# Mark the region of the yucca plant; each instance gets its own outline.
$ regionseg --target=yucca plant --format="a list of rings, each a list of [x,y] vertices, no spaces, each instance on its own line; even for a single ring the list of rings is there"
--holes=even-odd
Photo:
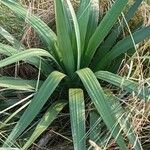
[[[26,22],[34,28],[39,35],[45,48],[43,49],[36,48],[28,49],[14,38],[13,36],[1,27],[0,30],[0,34],[6,38],[11,44],[11,46],[0,43],[0,53],[8,57],[0,61],[0,66],[1,68],[19,61],[25,61],[40,70],[42,78],[37,80],[25,80],[18,78],[4,77],[0,77],[0,86],[8,89],[15,90],[25,91],[29,93],[35,93],[34,97],[24,106],[20,110],[29,105],[4,143],[2,148],[12,147],[16,146],[15,143],[18,138],[31,123],[45,105],[48,100],[56,89],[60,90],[68,91],[69,100],[57,101],[50,106],[34,130],[30,137],[21,149],[28,149],[31,145],[49,126],[63,108],[69,103],[70,116],[74,150],[83,150],[87,148],[86,140],[85,111],[85,103],[84,99],[89,96],[95,112],[91,111],[90,114],[90,125],[92,130],[95,121],[102,120],[111,134],[110,134],[122,150],[128,150],[124,137],[124,133],[126,135],[130,143],[134,149],[138,150],[142,149],[140,142],[129,121],[127,115],[120,102],[105,86],[104,81],[125,90],[129,93],[133,92],[142,99],[149,102],[149,89],[145,86],[115,74],[115,69],[121,61],[123,54],[128,53],[129,50],[134,49],[136,44],[150,36],[150,26],[144,27],[140,27],[131,34],[126,36],[122,36],[122,29],[126,27],[127,23],[133,16],[142,1],[142,0],[135,1],[135,3],[126,11],[125,16],[122,12],[128,3],[128,0],[116,0],[113,5],[108,11],[104,17],[100,19],[99,0],[81,0],[76,14],[70,0],[54,0],[55,8],[56,28],[57,32],[56,34],[38,17],[32,14],[29,14],[27,10],[21,6],[18,2],[10,0],[0,0],[0,3],[10,8],[16,14],[26,20]],[[94,136],[94,128],[91,132],[90,139],[96,142],[101,138]],[[2,128],[17,112],[14,112],[0,127]],[[117,21],[119,16],[121,23],[120,25]],[[64,99],[63,94],[61,99]]]

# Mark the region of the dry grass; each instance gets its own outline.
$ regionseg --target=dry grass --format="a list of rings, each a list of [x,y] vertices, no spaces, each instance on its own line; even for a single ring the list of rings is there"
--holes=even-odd
[[[136,52],[133,57],[125,59],[123,68],[121,69],[120,73],[123,75],[129,76],[129,78],[134,80],[140,83],[142,89],[142,85],[147,85],[149,88],[150,86],[150,39],[148,39],[144,41],[144,42],[137,46]],[[148,150],[150,146],[150,111],[149,113],[150,108],[150,104],[149,102],[145,103],[145,102],[140,100],[136,97],[135,97],[134,93],[127,98],[127,102],[126,104],[127,108],[131,114],[132,123],[136,132],[141,140],[144,150]],[[150,25],[150,6],[143,2],[142,5],[134,18],[131,25],[136,25],[138,20],[143,19],[146,26]],[[130,75],[129,74],[130,71]]]

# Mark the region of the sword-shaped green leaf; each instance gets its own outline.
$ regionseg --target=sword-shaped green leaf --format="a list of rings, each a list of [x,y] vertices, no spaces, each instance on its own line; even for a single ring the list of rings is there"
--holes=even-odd
[[[75,61],[74,54],[72,46],[70,36],[70,32],[69,34],[70,29],[68,25],[68,22],[70,18],[66,15],[66,11],[64,7],[65,5],[65,1],[63,0],[56,0],[54,1],[55,5],[55,14],[56,22],[57,34],[58,44],[58,48],[61,54],[64,68],[67,73],[67,74],[71,75],[75,70]]]
[[[34,67],[39,68],[39,64],[41,63],[41,72],[45,75],[47,75],[45,76],[49,75],[49,72],[50,74],[53,70],[52,66],[49,65],[46,61],[39,57],[40,58],[34,57],[30,58],[26,58],[26,59],[25,61],[30,64],[36,66]],[[0,54],[6,55],[7,56],[11,56],[20,52],[21,51],[17,49],[12,47],[13,46],[11,46],[4,44],[0,43]]]
[[[86,150],[86,146],[85,137],[84,138],[85,134],[85,111],[84,98],[83,91],[80,89],[69,89],[69,105],[70,113],[71,125],[72,135],[74,143],[74,149],[77,150]]]
[[[127,52],[129,49],[134,48],[134,44],[136,44],[142,41],[146,38],[149,38],[150,36],[150,26],[146,26],[148,27],[144,27],[141,29],[132,34],[132,38],[131,35],[128,36],[123,39],[116,44],[111,50],[111,51],[108,52],[98,63],[95,68],[96,71],[104,68],[113,60],[120,55]]]
[[[19,52],[15,54],[0,61],[0,68],[1,68],[14,63],[22,60],[26,61],[26,59],[30,60],[28,59],[34,57],[38,57],[43,56],[48,57],[52,59],[56,62],[55,58],[48,52],[42,49],[38,49],[34,48],[35,49],[30,49],[23,51]]]
[[[104,17],[94,33],[90,39],[87,49],[85,52],[84,60],[83,64],[87,66],[91,61],[98,47],[107,35],[120,15],[126,5],[128,1],[129,0],[117,0],[112,7],[107,13]]]
[[[68,7],[70,12],[73,23],[75,34],[75,36],[77,48],[75,55],[76,54],[75,58],[77,59],[77,68],[76,66],[77,70],[80,68],[81,56],[81,47],[80,32],[79,27],[76,16],[74,9],[70,1],[71,0],[67,0]]]
[[[9,89],[17,90],[30,91],[34,91],[36,87],[37,81],[35,80],[25,80],[16,78],[6,77],[2,76],[4,77],[0,77],[0,87],[6,88]],[[40,87],[43,82],[41,81],[40,81],[39,84]]]
[[[77,72],[87,92],[95,106],[97,110],[101,116],[106,125],[110,131],[112,135],[113,136],[120,147],[121,149],[126,150],[127,150],[127,148],[124,140],[122,135],[120,133],[120,126],[119,126],[117,121],[114,115],[112,114],[111,107],[108,102],[107,98],[95,75],[94,74],[89,68],[85,68],[78,71]]]
[[[99,71],[95,73],[95,74],[97,78],[105,81],[121,88],[122,89],[127,91],[131,93],[134,92],[138,95],[136,96],[140,96],[141,98],[145,98],[146,101],[149,101],[150,99],[150,88],[146,87],[143,86],[145,85],[141,85],[136,82],[132,81],[133,80],[126,79],[122,77],[112,73],[105,71]]]
[[[51,73],[45,81],[37,92],[36,94],[27,108],[21,117],[17,124],[14,128],[11,133],[8,137],[3,146],[4,147],[11,147],[15,141],[16,139],[29,125],[40,111],[48,99],[54,91],[60,82],[65,76],[65,75],[59,72],[55,71]]]
[[[22,150],[27,150],[34,142],[49,126],[56,118],[57,116],[64,107],[66,104],[67,103],[62,101],[58,101],[54,103],[49,107],[49,108],[41,119],[40,122],[39,122],[31,136],[27,141],[23,147]]]
[[[117,24],[112,31],[108,36],[105,41],[101,44],[96,53],[96,58],[94,58],[93,62],[93,66],[99,62],[101,58],[103,58],[104,55],[108,53],[106,52],[109,52],[110,49],[116,41],[118,37],[122,31],[123,29],[126,25],[125,21],[126,23],[127,21],[127,24],[134,15],[136,11],[140,5],[142,1],[143,0],[137,0],[129,9],[127,13],[125,15],[122,22]],[[126,21],[123,20],[125,19]]]

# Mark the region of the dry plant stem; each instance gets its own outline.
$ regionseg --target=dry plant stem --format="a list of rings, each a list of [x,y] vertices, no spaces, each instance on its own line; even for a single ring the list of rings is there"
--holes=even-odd
[[[90,140],[89,141],[90,145],[95,149],[93,150],[102,150],[94,141]]]

